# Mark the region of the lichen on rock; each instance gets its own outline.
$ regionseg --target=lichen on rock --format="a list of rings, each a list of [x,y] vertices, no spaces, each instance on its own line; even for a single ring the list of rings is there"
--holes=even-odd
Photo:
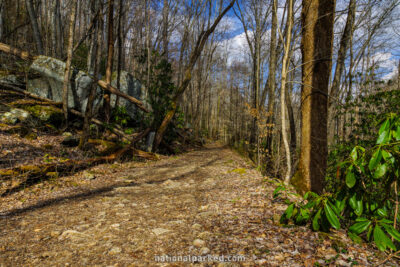
[[[50,123],[54,125],[60,125],[62,124],[64,119],[62,110],[58,108],[51,106],[33,105],[35,106],[28,106],[23,108],[28,111],[35,117],[44,122]]]

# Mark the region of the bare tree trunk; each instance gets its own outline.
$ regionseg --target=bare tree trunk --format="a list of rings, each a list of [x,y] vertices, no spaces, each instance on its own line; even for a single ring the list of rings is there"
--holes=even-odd
[[[288,139],[286,123],[286,106],[285,102],[286,92],[286,84],[288,72],[289,63],[289,59],[291,39],[292,24],[293,0],[289,0],[288,3],[287,27],[286,38],[286,42],[284,48],[284,55],[282,61],[281,87],[280,99],[281,103],[281,118],[282,136],[286,157],[287,169],[284,180],[285,184],[289,184],[290,180],[291,172],[291,156]]]
[[[331,89],[329,94],[328,107],[328,145],[332,144],[334,136],[334,129],[335,121],[333,117],[335,105],[334,104],[337,100],[339,94],[339,90],[341,78],[345,67],[345,62],[347,51],[349,47],[351,35],[352,35],[354,26],[355,19],[356,5],[356,0],[350,0],[348,10],[349,8],[346,23],[340,43],[338,54],[338,58],[336,64],[335,72],[333,80]]]
[[[2,40],[4,31],[4,0],[0,0],[0,41]]]
[[[101,29],[98,24],[103,16],[100,16],[99,20],[93,22],[95,23],[93,33],[90,38],[89,49],[87,61],[87,69],[89,74],[93,75],[94,71],[94,66],[96,59],[97,55],[95,51],[99,48],[95,47],[102,43],[100,38],[100,43],[97,41],[98,37],[98,33]],[[97,7],[101,4],[99,0],[94,0],[92,1],[91,2],[91,12],[93,16],[96,16],[96,11],[99,12],[99,8]]]
[[[61,58],[62,58],[64,49],[64,41],[63,28],[61,18],[61,14],[60,5],[59,3],[58,7],[56,19],[55,23],[56,25],[57,36],[58,40],[57,45],[57,49],[58,57]],[[55,1],[58,2],[60,1]]]
[[[102,47],[101,49],[102,39],[102,23],[98,19],[95,31],[96,35],[92,37],[98,43],[94,47],[93,53],[95,56],[93,73],[94,77],[93,83],[91,87],[85,112],[84,119],[82,134],[80,139],[79,148],[84,149],[90,134],[90,122],[93,116],[93,105],[97,89],[97,79],[99,72],[99,66],[101,57]]]
[[[44,55],[43,42],[42,44],[41,34],[39,28],[35,11],[33,7],[33,1],[31,0],[25,0],[26,6],[30,19],[33,32],[33,34],[36,44],[38,53],[41,55]]]
[[[266,85],[267,88],[265,88],[262,95],[261,100],[260,106],[264,106],[267,91],[268,89],[268,113],[267,124],[272,124],[274,121],[274,113],[273,115],[275,101],[276,79],[277,51],[276,39],[277,39],[276,35],[277,27],[277,0],[273,0],[272,15],[271,37],[270,50],[270,54],[269,71],[267,80]],[[267,145],[268,153],[271,154],[272,133],[268,132],[266,137],[267,141]]]
[[[108,49],[107,56],[106,77],[106,82],[107,84],[111,84],[112,75],[113,61],[114,46],[113,33],[113,22],[114,4],[114,0],[109,0],[108,5]],[[110,120],[111,112],[110,99],[110,95],[107,91],[104,95],[104,109],[105,121],[108,123]]]
[[[285,98],[287,106],[287,110],[289,119],[291,138],[290,139],[290,147],[291,153],[294,157],[296,150],[297,143],[296,140],[296,126],[295,122],[293,109],[291,101],[291,94],[293,86],[293,83],[291,82],[288,86],[288,88],[286,91]],[[292,82],[294,80],[294,71],[292,71],[291,80]]]
[[[122,45],[122,33],[121,24],[123,12],[122,11],[122,0],[119,0],[119,8],[118,27],[117,39],[118,41],[118,52],[117,71],[117,89],[120,90],[120,79],[122,68],[122,52],[123,54]],[[116,100],[115,104],[116,108],[119,104],[119,96],[116,96]]]
[[[322,193],[327,164],[327,102],[329,79],[331,70],[333,39],[333,27],[334,21],[335,1],[329,0],[303,0],[302,13],[302,41],[301,45],[303,62],[302,71],[301,113],[302,117],[301,152],[298,168],[292,180],[292,182],[300,193],[311,191],[318,193]]]
[[[355,62],[354,58],[353,47],[353,33],[350,37],[350,42],[349,46],[350,46],[349,50],[350,58],[350,62],[348,76],[348,86],[345,98],[345,102],[346,104],[350,101],[351,93],[352,95],[353,79],[353,70]],[[346,125],[347,123],[347,115],[345,112],[343,122],[343,137],[342,135],[343,140],[347,140],[347,131],[348,129]]]
[[[191,54],[188,66],[186,67],[185,74],[184,78],[181,85],[178,88],[173,98],[172,97],[171,105],[159,128],[158,128],[153,145],[153,151],[156,151],[163,138],[164,134],[176,111],[178,102],[179,99],[186,89],[190,82],[192,77],[192,72],[193,68],[197,61],[201,53],[208,38],[214,31],[217,26],[226,13],[232,8],[236,0],[232,0],[228,6],[223,10],[215,20],[212,26],[205,31],[201,32],[196,44]]]
[[[137,106],[138,108],[147,113],[150,112],[144,105],[144,103],[130,95],[124,93],[118,90],[114,87],[102,80],[98,80],[97,83],[100,87],[106,91],[124,98],[126,99]],[[4,43],[0,43],[0,51],[20,57],[21,59],[28,60],[33,60],[38,57],[36,57],[25,51],[23,51],[5,44]]]
[[[64,117],[67,125],[68,121],[68,88],[70,81],[69,82],[70,77],[71,65],[73,54],[74,33],[75,29],[76,16],[77,0],[73,0],[71,13],[70,16],[69,34],[68,49],[68,55],[66,63],[64,75],[63,94],[63,107]]]
[[[53,54],[52,52],[53,57],[57,58],[58,55],[57,42],[60,42],[59,37],[57,34],[58,33],[57,28],[57,19],[58,15],[57,13],[59,10],[59,5],[60,5],[59,1],[54,1],[53,5],[52,20],[52,44]]]
[[[168,61],[168,45],[169,47],[168,39],[168,35],[169,17],[169,5],[168,0],[164,0],[163,3],[163,9],[162,13],[163,17],[163,30],[162,34],[163,44],[163,54],[166,60],[167,59]]]

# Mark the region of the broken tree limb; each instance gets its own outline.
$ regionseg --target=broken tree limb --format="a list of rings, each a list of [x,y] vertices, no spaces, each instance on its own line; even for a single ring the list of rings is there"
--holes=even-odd
[[[137,106],[137,107],[143,111],[148,113],[149,111],[145,106],[143,102],[139,100],[132,96],[126,94],[122,92],[116,88],[102,80],[98,80],[97,83],[101,88],[111,93],[126,99]],[[34,60],[38,57],[32,55],[28,52],[15,48],[0,42],[0,51],[16,56],[24,60]],[[97,80],[93,77],[89,76],[92,80]]]
[[[3,43],[0,43],[0,51],[2,51],[8,54],[10,54],[18,57],[24,60],[33,60],[37,57],[31,55],[29,52],[23,51],[17,48],[12,47]]]
[[[127,145],[123,148],[115,153],[116,159],[118,159],[120,158],[129,151],[131,150],[135,153],[140,153],[136,156],[143,155],[147,155],[148,159],[157,159],[156,155],[152,153],[142,151],[140,152],[136,152],[139,151],[133,148],[135,147],[133,147],[135,143],[147,135],[151,130],[152,129],[148,128],[143,131],[144,132],[139,133],[130,140],[130,144]],[[148,154],[143,154],[146,153]]]
[[[40,97],[27,91],[16,86],[11,84],[7,83],[0,82],[0,89],[4,90],[13,91],[24,95],[36,100],[46,102],[59,104],[59,103],[49,99]]]
[[[47,101],[43,101],[26,99],[22,99],[20,100],[14,101],[8,104],[11,106],[15,107],[30,106],[38,105],[43,106],[53,105],[59,107],[61,107],[62,103],[60,102],[50,103]]]
[[[135,104],[136,106],[145,112],[149,112],[149,110],[144,106],[143,102],[142,102],[135,98],[124,93],[102,80],[98,80],[97,84],[102,88],[110,92],[111,93],[124,98]]]
[[[28,179],[33,179],[42,177],[49,173],[56,172],[61,173],[59,172],[66,173],[73,172],[99,164],[110,162],[120,159],[124,155],[132,152],[132,155],[146,159],[153,160],[157,160],[158,158],[156,154],[139,150],[133,147],[134,143],[141,139],[149,133],[151,129],[147,127],[147,129],[140,133],[136,133],[132,139],[131,138],[131,143],[116,152],[106,156],[98,157],[79,161],[73,160],[67,160],[63,162],[49,163],[44,164],[40,165],[27,165],[11,168],[4,169],[0,169],[0,181],[4,181],[14,177],[24,176]]]

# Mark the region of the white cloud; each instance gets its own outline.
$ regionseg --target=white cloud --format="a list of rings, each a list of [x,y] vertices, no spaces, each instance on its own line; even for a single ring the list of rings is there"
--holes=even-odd
[[[242,26],[240,22],[236,17],[228,16],[224,16],[218,25],[216,30],[218,31],[225,32],[234,32],[242,28]]]
[[[241,62],[245,62],[249,53],[249,48],[248,43],[246,39],[245,33],[243,32],[229,39],[228,39],[221,41],[218,51],[221,53],[226,53],[227,57],[228,57],[227,62],[230,66],[233,62],[237,61]]]
[[[384,80],[388,80],[392,78],[397,72],[397,61],[392,54],[388,52],[384,53],[379,52],[374,55],[371,58],[374,63],[378,64],[379,68],[381,68],[384,75],[381,79]]]

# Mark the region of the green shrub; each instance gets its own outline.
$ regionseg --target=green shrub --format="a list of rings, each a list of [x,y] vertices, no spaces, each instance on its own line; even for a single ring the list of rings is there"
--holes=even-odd
[[[345,160],[336,165],[337,172],[336,187],[330,192],[320,195],[310,192],[306,193],[302,202],[290,204],[280,219],[283,224],[292,221],[297,224],[311,223],[313,230],[317,231],[321,230],[328,231],[332,227],[336,229],[346,228],[350,237],[356,241],[363,239],[374,242],[380,251],[388,249],[397,250],[396,244],[400,241],[400,234],[394,227],[397,214],[398,187],[400,172],[400,116],[390,112],[381,124],[373,146],[364,147],[360,145],[355,145]]]
[[[147,100],[150,104],[152,108],[152,112],[145,115],[145,120],[146,126],[154,129],[158,129],[167,113],[170,110],[173,98],[177,88],[173,82],[172,77],[173,71],[170,62],[159,54],[157,51],[153,51],[148,59],[147,50],[143,50],[141,55],[137,57],[139,62],[142,66],[142,71],[137,73],[137,75],[143,85],[148,86],[147,91]],[[175,134],[174,128],[184,128],[184,115],[181,109],[178,107],[172,122],[168,126],[168,128],[164,137],[167,142],[174,140],[177,136]],[[151,67],[148,71],[147,64],[149,59],[151,62]]]

